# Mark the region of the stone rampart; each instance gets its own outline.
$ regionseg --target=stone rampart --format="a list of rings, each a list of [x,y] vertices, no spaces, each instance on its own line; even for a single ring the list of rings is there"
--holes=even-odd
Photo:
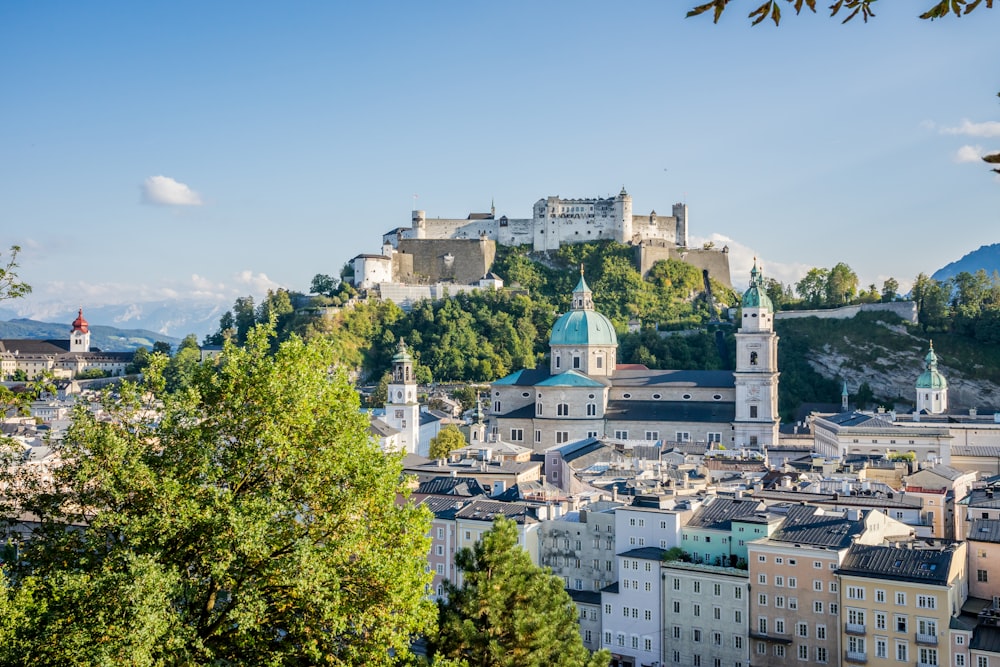
[[[797,310],[781,311],[775,314],[775,319],[792,319],[810,317],[816,317],[822,319],[849,319],[861,312],[891,312],[912,323],[917,324],[917,306],[915,302],[909,301],[901,301],[899,302],[857,304],[834,309]]]
[[[453,282],[459,284],[467,284],[477,281],[491,269],[496,253],[496,244],[494,240],[475,238],[477,239],[402,239],[399,244],[399,251],[412,256],[412,272],[414,280],[424,283]]]
[[[694,249],[680,248],[670,243],[644,243],[635,247],[635,262],[641,274],[645,277],[655,262],[670,259],[683,261],[701,270],[708,270],[711,278],[727,286],[732,286],[728,252],[716,249]]]

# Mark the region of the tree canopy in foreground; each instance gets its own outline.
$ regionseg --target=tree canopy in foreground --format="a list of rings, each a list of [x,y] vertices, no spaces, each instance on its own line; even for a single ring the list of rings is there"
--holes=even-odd
[[[529,556],[518,544],[517,526],[513,521],[500,517],[472,549],[465,548],[456,555],[456,565],[462,572],[462,587],[446,584],[447,601],[440,604],[438,633],[430,645],[435,659],[446,659],[473,667],[607,667],[611,655],[605,650],[592,654],[585,648],[580,635],[575,604],[563,587],[562,579],[533,564]]]
[[[228,344],[216,365],[197,365],[183,391],[164,393],[164,357],[154,354],[144,386],[122,384],[118,394],[106,396],[104,419],[81,407],[64,441],[53,445],[60,464],[45,469],[15,456],[0,462],[0,487],[7,487],[0,516],[35,520],[21,525],[34,532],[0,574],[0,663],[7,665],[87,664],[92,665],[332,665],[388,665],[407,655],[411,637],[433,627],[434,606],[425,600],[428,517],[425,509],[395,502],[401,490],[401,461],[382,453],[367,435],[367,421],[359,414],[357,396],[344,377],[330,372],[332,360],[328,343],[291,338],[271,354],[269,327],[256,327],[242,349]]]
[[[782,18],[781,7],[790,5],[798,15],[804,7],[816,14],[816,0],[765,0],[748,14],[755,26],[769,17],[777,26]],[[983,5],[987,8],[993,8],[993,0],[939,0],[919,16],[923,19],[935,19],[945,17],[950,14],[959,17],[968,14]],[[829,7],[831,17],[842,16],[844,24],[860,15],[865,22],[875,16],[873,9],[874,4],[878,0],[834,0]],[[688,18],[712,11],[716,23],[733,0],[710,0],[693,8],[687,14]]]

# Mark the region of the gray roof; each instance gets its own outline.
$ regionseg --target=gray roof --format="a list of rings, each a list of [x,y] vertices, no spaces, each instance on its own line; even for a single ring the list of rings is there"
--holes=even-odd
[[[884,418],[858,412],[844,412],[826,416],[820,416],[821,419],[839,426],[848,427],[864,426],[870,428],[874,427],[881,428],[890,428],[894,426],[892,422]]]
[[[619,554],[617,555],[624,557],[639,559],[660,561],[664,559],[665,550],[654,547],[639,547]]]
[[[566,589],[570,597],[575,603],[595,605],[600,605],[601,601],[600,592],[594,591],[589,591]]]
[[[420,484],[414,493],[425,494],[432,494],[469,497],[473,496],[486,495],[487,493],[475,478],[461,477],[439,476]]]
[[[1000,628],[994,626],[980,625],[974,630],[970,648],[972,650],[978,650],[991,653],[1000,653]]]
[[[1000,520],[990,519],[974,519],[966,539],[972,541],[996,543],[1000,543]]]
[[[788,508],[786,519],[770,539],[775,541],[840,549],[850,547],[853,538],[865,530],[863,520],[851,521],[846,518],[846,512],[833,512],[812,506],[802,505],[795,505]]]
[[[735,403],[723,401],[713,402],[645,400],[621,400],[609,400],[605,419],[612,420],[667,422],[730,423],[735,419]]]
[[[461,509],[456,514],[456,518],[492,521],[501,516],[511,519],[518,523],[534,523],[538,521],[528,514],[528,506],[521,503],[510,503],[487,500],[474,500]]]
[[[764,509],[764,503],[753,499],[716,497],[698,509],[687,523],[687,527],[720,530],[730,530],[732,520],[751,515]]]
[[[631,387],[700,387],[731,388],[735,386],[733,371],[710,370],[706,371],[694,370],[618,370],[611,376],[612,386]]]
[[[921,548],[914,542],[905,547],[854,544],[849,550],[838,572],[842,575],[853,575],[900,581],[938,585],[947,585],[952,558],[954,556],[953,543],[946,544],[944,548]]]

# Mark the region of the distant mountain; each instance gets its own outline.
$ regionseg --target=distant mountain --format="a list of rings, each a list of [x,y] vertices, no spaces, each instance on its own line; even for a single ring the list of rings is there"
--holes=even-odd
[[[195,334],[200,341],[204,336],[217,330],[220,315],[229,307],[213,302],[194,302],[179,299],[151,302],[144,302],[97,306],[83,304],[84,316],[93,326],[98,323],[108,326],[141,330],[163,336],[179,339],[190,333]],[[5,302],[0,310],[0,320],[25,319],[46,322],[62,322],[63,331],[58,337],[67,337],[69,324],[75,319],[80,304],[60,302],[39,302],[29,299]]]
[[[175,350],[181,339],[142,329],[123,329],[100,325],[90,325],[91,345],[103,351],[132,351],[143,346],[151,349],[156,341],[168,342]],[[68,340],[70,331],[69,325],[43,322],[27,319],[17,319],[0,323],[0,339],[19,339]]]
[[[960,259],[949,264],[935,272],[932,276],[935,280],[946,280],[962,272],[974,273],[983,268],[989,276],[995,271],[1000,271],[1000,243],[989,245],[983,245],[978,249],[967,254]]]

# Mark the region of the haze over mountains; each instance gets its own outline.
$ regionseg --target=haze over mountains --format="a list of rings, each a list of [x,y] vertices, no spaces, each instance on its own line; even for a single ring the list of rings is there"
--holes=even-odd
[[[120,304],[92,305],[83,304],[85,315],[95,331],[100,330],[101,336],[95,346],[107,351],[127,351],[142,345],[149,347],[156,340],[165,340],[175,346],[185,335],[193,333],[201,340],[207,335],[216,331],[220,316],[233,305],[207,301],[195,302],[178,299]],[[8,302],[0,310],[0,338],[64,338],[80,304],[52,303],[29,312],[17,308],[17,304]],[[1000,243],[983,246],[933,272],[932,278],[943,281],[963,271],[973,273],[982,268],[990,275],[995,271],[1000,271]]]

